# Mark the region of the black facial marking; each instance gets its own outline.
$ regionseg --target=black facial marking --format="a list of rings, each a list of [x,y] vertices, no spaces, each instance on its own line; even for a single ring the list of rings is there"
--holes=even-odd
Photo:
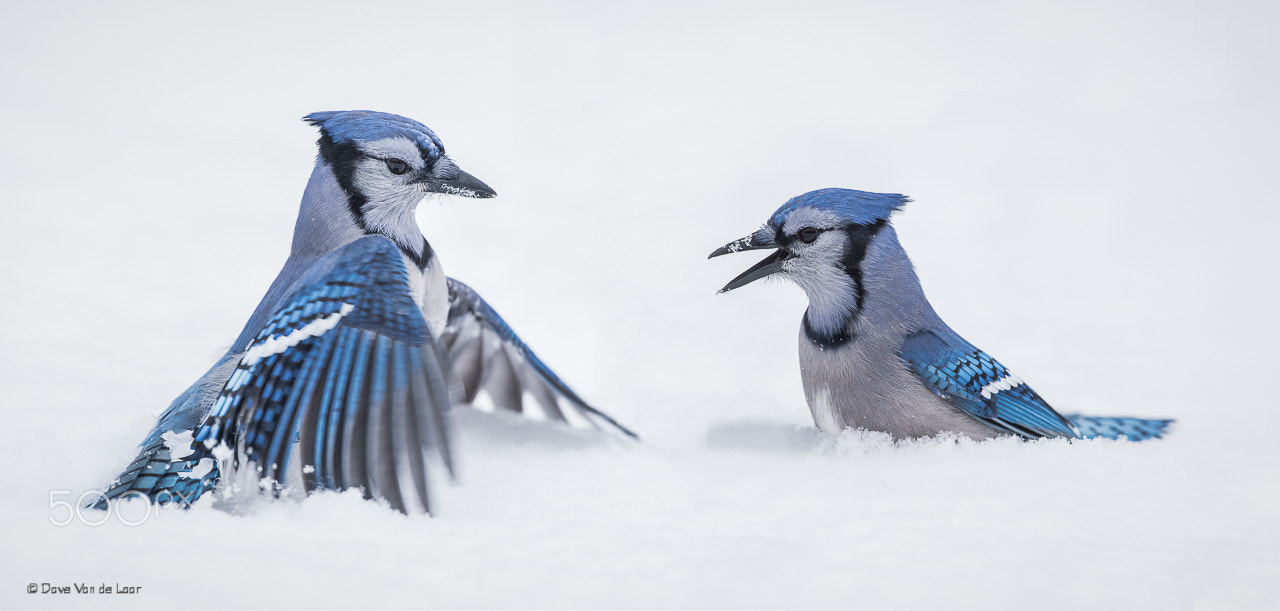
[[[823,350],[839,347],[848,343],[853,340],[855,336],[848,323],[840,326],[840,331],[832,335],[824,334],[812,328],[809,321],[807,308],[802,320],[802,324],[805,335],[808,340]]]
[[[862,309],[864,298],[864,293],[861,264],[866,254],[867,246],[877,233],[889,222],[885,219],[881,219],[870,225],[851,224],[844,228],[848,238],[844,253],[838,266],[846,272],[854,282],[854,286],[857,311]]]
[[[367,202],[367,198],[360,193],[354,186],[354,175],[357,163],[363,156],[352,141],[347,141],[340,144],[335,143],[327,131],[322,129],[320,138],[318,142],[320,156],[333,170],[339,185],[347,196],[349,208],[358,227],[362,230],[366,229],[363,217],[362,208]]]
[[[430,263],[434,256],[434,252],[428,241],[424,237],[421,252],[421,256],[402,246],[401,245],[400,250],[413,261],[420,271],[425,269]]]

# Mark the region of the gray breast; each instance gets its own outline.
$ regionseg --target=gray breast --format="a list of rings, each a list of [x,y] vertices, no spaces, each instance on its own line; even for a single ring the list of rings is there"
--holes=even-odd
[[[800,365],[805,395],[816,425],[824,431],[837,433],[846,428],[861,428],[889,433],[896,438],[929,436],[948,431],[960,433],[976,439],[994,437],[994,431],[952,406],[945,400],[928,390],[898,358],[895,347],[883,337],[875,338],[859,337],[840,347],[823,349],[811,342],[802,330],[800,334]]]

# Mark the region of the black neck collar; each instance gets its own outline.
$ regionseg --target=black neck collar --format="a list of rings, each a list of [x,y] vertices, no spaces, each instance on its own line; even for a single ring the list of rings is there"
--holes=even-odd
[[[838,347],[853,341],[856,337],[853,328],[861,312],[866,294],[863,282],[862,262],[865,258],[869,243],[888,223],[887,219],[881,219],[870,225],[852,224],[844,228],[847,238],[845,250],[837,266],[849,276],[852,282],[855,300],[854,310],[848,313],[838,331],[832,333],[820,332],[810,325],[807,309],[803,318],[803,328],[806,338],[823,350]]]

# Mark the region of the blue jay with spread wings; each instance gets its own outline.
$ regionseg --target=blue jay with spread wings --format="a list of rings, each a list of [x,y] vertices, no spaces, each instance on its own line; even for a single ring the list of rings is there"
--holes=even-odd
[[[436,468],[452,473],[448,415],[454,403],[471,404],[484,395],[489,406],[581,428],[601,429],[631,439],[636,435],[582,400],[525,345],[488,303],[466,285],[444,275],[439,259],[417,225],[415,208],[428,192],[489,199],[496,192],[455,164],[434,132],[415,120],[377,111],[315,112],[304,119],[320,130],[318,159],[304,193],[288,260],[228,352],[163,412],[154,431],[142,442],[140,454],[94,504],[100,508],[116,498],[144,497],[155,503],[189,505],[225,480],[244,481],[271,492],[293,485],[306,490],[355,488],[406,513],[430,512],[426,474]]]
[[[816,424],[828,433],[854,427],[886,432],[900,439],[954,432],[979,440],[995,436],[1144,439],[1161,436],[1171,420],[1060,415],[1021,379],[949,328],[933,310],[890,221],[890,215],[910,201],[902,195],[874,193],[843,189],[822,189],[797,196],[781,206],[757,232],[715,250],[710,257],[748,250],[775,249],[769,256],[728,283],[722,293],[774,274],[792,280],[806,292],[810,304],[803,317],[799,337],[800,367],[806,398]]]

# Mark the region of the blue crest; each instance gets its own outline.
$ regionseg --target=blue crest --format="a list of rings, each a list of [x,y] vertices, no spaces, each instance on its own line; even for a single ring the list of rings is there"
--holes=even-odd
[[[796,209],[807,207],[833,211],[845,218],[848,222],[864,225],[870,225],[880,220],[887,220],[893,211],[900,209],[911,200],[904,195],[877,193],[837,188],[828,188],[809,192],[791,199],[778,209],[770,218],[769,225],[775,228],[780,227],[787,216]]]
[[[434,160],[444,155],[444,148],[439,138],[426,126],[412,119],[392,114],[373,111],[357,110],[353,111],[332,111],[311,113],[302,119],[319,128],[337,144],[349,141],[369,141],[393,137],[405,137],[415,142],[428,158]]]

